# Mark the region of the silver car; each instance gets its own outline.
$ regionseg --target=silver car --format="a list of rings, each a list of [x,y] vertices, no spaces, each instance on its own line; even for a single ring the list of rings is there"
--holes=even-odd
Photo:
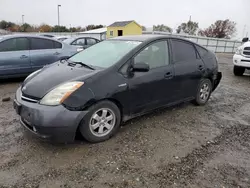
[[[69,38],[63,41],[64,43],[75,46],[82,46],[83,49],[85,49],[100,42],[100,40],[93,38],[89,37],[77,36],[79,37],[75,37]]]
[[[76,46],[72,46],[50,38],[40,36],[30,35],[8,35],[4,36],[0,36],[0,78],[19,77],[26,76],[31,73],[39,69],[48,64],[54,63],[59,60],[67,58],[73,55],[83,49]]]

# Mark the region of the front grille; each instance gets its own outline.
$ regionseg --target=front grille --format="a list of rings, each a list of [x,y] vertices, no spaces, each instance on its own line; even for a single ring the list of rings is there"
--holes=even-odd
[[[245,47],[244,50],[246,50],[250,51],[250,47]]]
[[[250,62],[250,60],[241,60],[241,62]]]
[[[28,102],[34,103],[38,103],[38,100],[33,99],[23,96],[21,96],[21,99]]]
[[[250,56],[250,51],[243,51],[243,55]]]

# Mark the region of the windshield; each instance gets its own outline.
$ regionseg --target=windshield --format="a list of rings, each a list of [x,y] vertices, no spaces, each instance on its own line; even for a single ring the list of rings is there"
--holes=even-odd
[[[136,41],[123,41],[111,40],[109,41],[104,41],[92,46],[77,54],[71,57],[70,60],[74,62],[82,62],[89,65],[99,67],[105,68],[109,67],[113,65],[125,55],[130,51],[140,44],[142,42]]]

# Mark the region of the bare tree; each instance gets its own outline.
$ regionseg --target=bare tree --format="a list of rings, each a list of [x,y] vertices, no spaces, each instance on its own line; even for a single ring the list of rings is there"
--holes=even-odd
[[[196,22],[194,22],[190,20],[191,21],[186,22],[188,23],[183,23],[179,26],[178,27],[176,31],[178,33],[183,33],[191,35],[196,35],[197,31],[199,27],[198,23]]]
[[[218,20],[213,24],[207,28],[203,30],[200,30],[198,34],[202,36],[210,37],[221,38],[225,38],[230,39],[236,32],[236,23],[227,19],[225,20]]]
[[[153,31],[157,31],[168,32],[172,33],[173,32],[172,28],[163,24],[159,25],[154,25],[153,27]]]

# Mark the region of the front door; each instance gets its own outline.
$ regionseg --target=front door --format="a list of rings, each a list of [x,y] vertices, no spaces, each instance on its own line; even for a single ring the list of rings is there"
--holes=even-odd
[[[84,48],[87,48],[91,46],[96,44],[97,42],[97,40],[93,38],[86,38],[86,47]]]
[[[153,43],[149,45],[141,51],[134,57],[133,62],[134,64],[139,63],[145,63],[149,64],[150,70],[147,72],[133,72],[133,74],[128,80],[129,87],[130,93],[130,105],[131,113],[135,114],[147,111],[167,104],[175,101],[175,91],[176,85],[175,81],[173,65],[169,63],[168,46],[167,41],[159,41]]]
[[[29,43],[28,39],[24,37],[20,37],[20,38],[7,39],[7,40],[1,42],[0,45],[0,77],[7,76],[22,75],[26,75],[30,73],[31,72],[30,55],[29,47]]]

